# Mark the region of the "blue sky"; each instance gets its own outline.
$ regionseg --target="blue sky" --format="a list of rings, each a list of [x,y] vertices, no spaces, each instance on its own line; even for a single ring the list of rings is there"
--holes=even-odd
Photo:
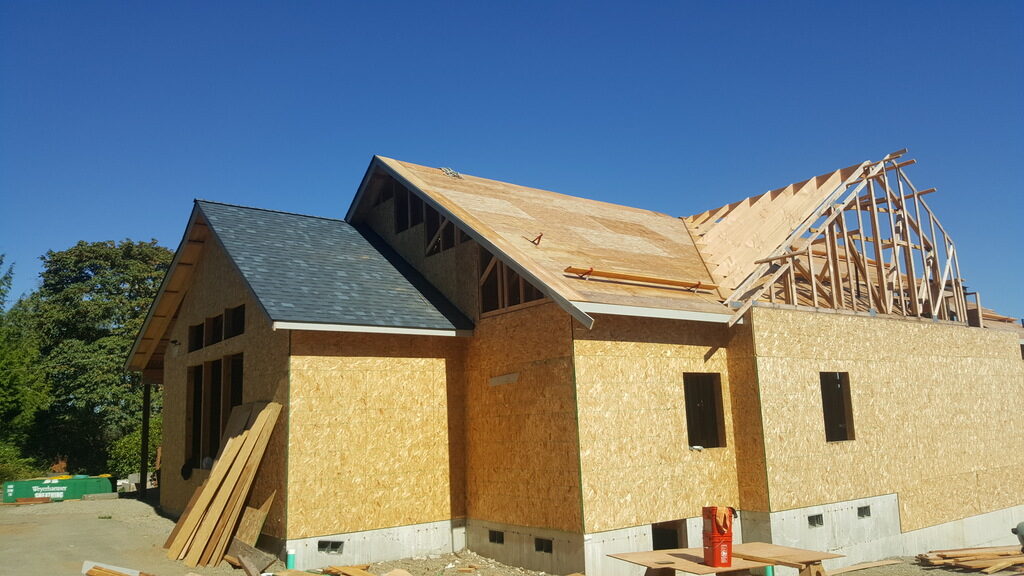
[[[1020,222],[1024,214],[1024,2],[779,2],[519,3],[252,2],[142,3],[1,1],[0,6],[0,249],[15,266],[15,294],[35,288],[43,252],[67,248],[79,240],[155,239],[176,248],[195,198],[342,218],[373,153],[590,198],[687,215],[906,147],[919,162],[909,173],[919,188],[939,188],[928,200],[958,244],[963,274],[988,305],[1012,316],[1024,316]]]

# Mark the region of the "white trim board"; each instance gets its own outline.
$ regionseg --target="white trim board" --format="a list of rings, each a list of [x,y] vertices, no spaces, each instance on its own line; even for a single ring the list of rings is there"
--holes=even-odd
[[[472,330],[450,330],[394,327],[380,326],[310,323],[274,321],[272,325],[272,330],[298,330],[340,332],[371,333],[454,337],[461,336],[472,336]]]
[[[569,303],[586,314],[603,314],[655,318],[687,320],[715,323],[727,323],[732,315],[728,313],[718,313],[683,310],[607,304],[590,302],[573,301]]]

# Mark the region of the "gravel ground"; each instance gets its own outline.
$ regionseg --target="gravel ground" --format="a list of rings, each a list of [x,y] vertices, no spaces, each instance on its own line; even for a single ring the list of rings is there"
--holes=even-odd
[[[243,572],[224,563],[219,567],[190,569],[182,563],[166,559],[162,544],[173,527],[173,521],[158,515],[151,505],[132,499],[93,501],[71,501],[25,506],[0,506],[0,574],[51,575],[80,574],[83,561],[92,560],[143,571],[160,576],[185,576],[191,573],[201,576],[243,576]],[[542,573],[509,566],[468,551],[458,553],[415,558],[372,564],[368,571],[379,576],[399,567],[415,576],[546,576]],[[912,558],[903,558],[901,564],[866,569],[848,573],[852,576],[945,576],[975,574],[917,565]],[[270,570],[280,571],[285,568],[278,562]],[[473,572],[459,572],[459,568],[471,568]]]

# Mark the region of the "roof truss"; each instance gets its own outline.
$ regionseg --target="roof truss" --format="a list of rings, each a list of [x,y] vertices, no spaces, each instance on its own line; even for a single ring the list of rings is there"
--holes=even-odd
[[[863,164],[860,175],[842,182],[770,256],[757,261],[758,267],[738,287],[725,302],[740,305],[730,323],[735,323],[755,302],[762,301],[778,304],[937,319],[967,323],[968,308],[955,245],[923,197],[935,189],[918,190],[903,170],[916,161],[900,161],[906,149],[884,157],[880,162]]]

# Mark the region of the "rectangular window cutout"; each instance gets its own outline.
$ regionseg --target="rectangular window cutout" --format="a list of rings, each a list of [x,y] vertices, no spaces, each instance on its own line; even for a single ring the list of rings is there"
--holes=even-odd
[[[684,390],[688,437],[690,446],[699,446],[705,448],[725,447],[725,438],[724,421],[720,375],[712,373],[685,373],[684,378]]]
[[[553,549],[553,541],[550,539],[539,538],[535,538],[535,551],[538,552],[551,554]]]
[[[857,514],[858,518],[866,518],[871,516],[871,510],[870,506],[861,506],[857,508]]]
[[[317,549],[319,553],[334,554],[343,554],[344,541],[318,540],[317,543]]]
[[[186,444],[188,451],[186,455],[186,462],[191,464],[191,468],[199,468],[200,454],[202,450],[202,429],[203,383],[204,369],[202,365],[189,367],[187,371],[188,383],[187,391],[188,395],[187,429],[187,439]]]
[[[504,531],[488,530],[488,541],[491,543],[500,544],[504,544]]]
[[[206,441],[202,455],[203,468],[205,468],[205,460],[209,457],[211,464],[219,450],[222,428],[222,383],[223,369],[221,360],[206,363],[207,372],[206,393],[204,397],[204,410],[205,414],[203,434]]]
[[[820,527],[824,525],[823,516],[822,514],[816,514],[807,516],[808,522],[808,527]]]
[[[205,320],[205,328],[204,341],[207,346],[221,341],[223,337],[223,315],[219,315]]]
[[[410,227],[415,226],[423,222],[424,218],[424,202],[419,196],[414,193],[409,193],[410,203],[409,201]]]
[[[842,372],[821,372],[820,379],[826,441],[830,442],[854,440],[855,438],[849,379],[848,373]]]
[[[201,349],[204,344],[204,331],[205,329],[204,324],[197,324],[188,327],[188,351],[190,352]]]
[[[395,232],[399,233],[409,229],[409,193],[405,188],[396,185],[395,194],[394,212],[395,222]]]
[[[224,316],[224,338],[227,339],[243,334],[245,330],[245,305],[240,305],[226,310]]]

